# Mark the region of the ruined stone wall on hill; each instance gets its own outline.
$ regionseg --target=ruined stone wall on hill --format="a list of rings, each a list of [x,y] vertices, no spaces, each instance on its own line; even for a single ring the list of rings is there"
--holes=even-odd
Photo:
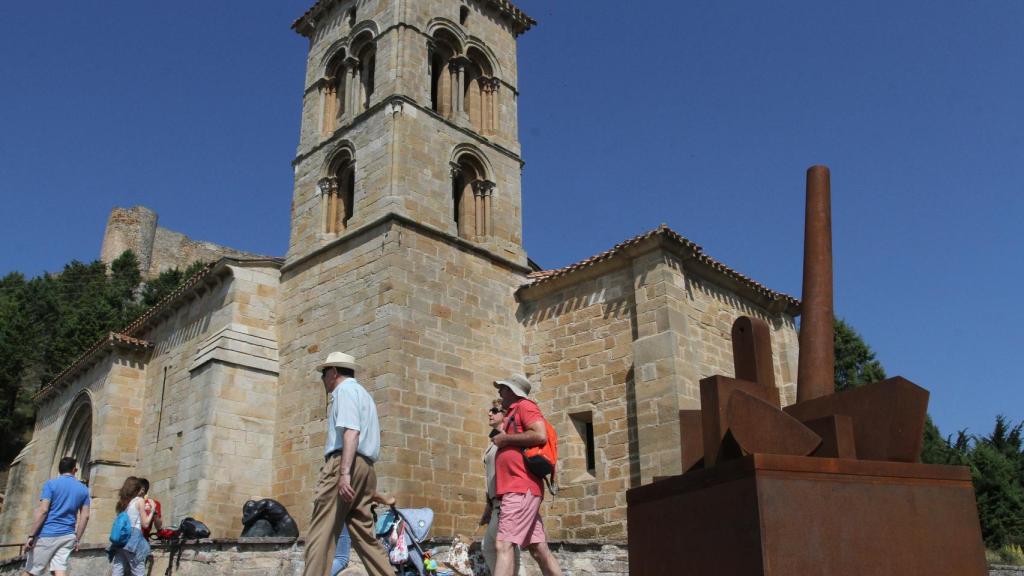
[[[132,250],[139,259],[143,279],[155,278],[161,272],[174,268],[184,269],[194,262],[199,261],[211,262],[225,256],[245,258],[261,256],[208,242],[192,239],[183,234],[158,226],[158,214],[142,205],[129,208],[114,207],[109,217],[102,244],[100,258],[108,265],[126,250]]]

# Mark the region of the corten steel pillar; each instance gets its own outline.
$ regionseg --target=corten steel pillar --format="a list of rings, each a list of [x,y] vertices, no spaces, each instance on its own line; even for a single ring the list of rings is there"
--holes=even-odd
[[[799,337],[799,356],[797,390],[797,403],[834,393],[833,279],[830,192],[830,173],[826,166],[817,165],[807,169],[805,230],[801,322]]]

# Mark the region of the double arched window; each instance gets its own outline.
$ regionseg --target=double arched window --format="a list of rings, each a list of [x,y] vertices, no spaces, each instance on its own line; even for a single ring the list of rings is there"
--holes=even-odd
[[[318,187],[320,193],[323,218],[322,227],[323,231],[328,234],[338,234],[346,230],[354,213],[355,161],[350,149],[344,147],[330,163],[327,176],[319,180]]]
[[[429,45],[430,53],[431,106],[433,111],[448,119],[467,121],[479,134],[489,136],[497,133],[499,124],[498,90],[501,84],[497,78],[493,61],[482,44],[472,38],[464,42],[461,35],[450,26],[438,26],[432,34]]]
[[[451,164],[453,217],[459,237],[477,242],[493,234],[492,198],[495,185],[488,177],[487,167],[480,156],[468,151],[457,153]]]
[[[328,58],[320,84],[322,111],[321,134],[328,137],[340,126],[350,121],[370,107],[375,90],[376,62],[376,47],[374,30],[372,23],[365,23],[355,28],[362,30],[357,32],[350,42],[343,42],[341,47],[334,49]]]

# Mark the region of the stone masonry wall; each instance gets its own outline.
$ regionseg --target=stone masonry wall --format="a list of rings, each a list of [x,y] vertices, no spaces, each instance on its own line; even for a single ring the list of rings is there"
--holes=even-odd
[[[186,546],[173,572],[180,576],[301,576],[304,563],[304,542],[278,538],[253,538],[249,539],[222,539],[206,540]],[[628,572],[628,561],[625,546],[566,543],[552,543],[551,548],[566,576],[625,576]],[[110,573],[110,565],[102,548],[98,546],[85,546],[81,551],[72,555],[69,566],[69,573],[90,575]],[[167,568],[168,552],[164,545],[154,546],[153,561],[149,574],[163,574]],[[448,540],[423,541],[424,548],[434,550],[436,559],[443,563],[447,558]],[[0,576],[19,576],[23,558],[0,563]],[[524,554],[520,575],[525,576],[539,576],[540,572],[535,562]],[[477,545],[471,551],[471,558],[480,576],[489,575]],[[346,574],[357,576],[365,573],[357,554],[352,554],[350,567]]]
[[[545,505],[545,523],[553,539],[625,539],[625,492],[632,485],[638,462],[635,445],[635,395],[633,391],[632,344],[634,339],[635,307],[632,272],[627,268],[584,281],[537,300],[524,303],[519,314],[526,330],[526,371],[538,388],[537,397],[543,411],[559,434],[559,495]],[[591,472],[586,468],[585,440],[580,423],[592,421],[597,467]]]
[[[295,186],[292,207],[292,232],[288,253],[291,260],[333,242],[339,235],[323,232],[325,202],[316,182],[330,174],[328,170],[337,153],[348,149],[355,160],[354,213],[347,225],[350,231],[393,212],[453,234],[457,232],[453,214],[451,165],[457,150],[470,147],[486,166],[485,178],[497,184],[492,194],[492,232],[476,242],[498,255],[525,265],[526,259],[521,243],[520,157],[515,121],[515,39],[490,11],[479,5],[464,29],[457,23],[461,3],[450,0],[437,0],[421,3],[361,2],[354,27],[345,16],[352,6],[346,2],[336,4],[321,17],[308,54],[299,147],[295,164]],[[499,92],[500,124],[495,134],[485,137],[477,133],[466,118],[444,119],[430,109],[430,85],[427,77],[428,37],[425,31],[442,20],[465,36],[467,44],[485,45],[507,83]],[[321,87],[330,59],[365,30],[377,31],[375,85],[367,110],[345,116],[333,133],[322,134],[324,103]]]
[[[144,358],[135,353],[115,351],[74,380],[58,394],[39,406],[32,442],[19,463],[18,487],[10,485],[3,513],[0,517],[0,535],[27,535],[38,500],[39,491],[45,481],[57,475],[56,467],[63,441],[62,434],[73,407],[84,401],[92,409],[92,439],[91,458],[94,462],[88,480],[92,499],[91,520],[84,537],[86,541],[104,541],[111,522],[117,492],[124,477],[133,473],[139,426],[142,419],[142,404],[141,391],[143,378]]]
[[[390,274],[392,316],[393,378],[389,389],[385,447],[381,469],[400,495],[411,495],[410,506],[429,506],[435,510],[434,533],[443,537],[475,531],[485,500],[483,453],[488,444],[487,410],[497,394],[492,381],[522,371],[522,328],[517,319],[514,291],[524,280],[524,274],[495,264],[490,259],[463,249],[447,239],[405,226],[395,226],[396,248]]]
[[[204,293],[179,308],[145,335],[156,343],[146,373],[144,406],[147,416],[140,425],[137,472],[151,481],[151,494],[162,503],[165,521],[177,522],[187,515],[201,518],[216,536],[233,536],[240,532],[241,505],[250,498],[268,497],[271,492],[273,437],[277,380],[277,348],[274,330],[278,284],[276,268],[232,265],[222,272],[223,276]]]
[[[218,539],[187,546],[174,570],[179,576],[298,576],[302,574],[304,549],[301,541],[294,543],[291,539],[261,538],[234,540]],[[628,554],[625,546],[576,543],[552,543],[551,548],[565,576],[626,576],[628,572]],[[69,567],[72,574],[103,574],[109,572],[109,563],[101,546],[87,546],[71,556]],[[164,574],[169,556],[165,547],[157,546],[154,550],[151,574]],[[20,576],[24,558],[20,557],[0,563],[0,576]],[[988,568],[988,576],[1022,576],[1024,567],[993,565]],[[532,559],[524,558],[521,570],[522,576],[539,576],[540,572]],[[428,540],[423,545],[438,552],[437,558],[444,562],[447,544]],[[358,556],[352,555],[353,576],[363,573]],[[482,561],[478,552],[471,550],[471,558],[478,567]],[[680,559],[680,573],[686,573],[685,559]],[[486,576],[486,567],[475,573]]]
[[[615,267],[547,291],[534,289],[523,291],[520,317],[526,329],[526,370],[538,385],[538,400],[559,433],[562,470],[559,474],[560,495],[551,506],[548,523],[556,538],[589,539],[625,539],[625,491],[659,476],[681,473],[678,410],[699,408],[699,379],[716,374],[734,375],[730,334],[732,322],[742,314],[763,318],[771,324],[777,383],[784,401],[790,402],[795,379],[796,335],[792,318],[767,314],[764,310],[685,267],[678,257],[665,250],[655,250],[623,260]],[[586,469],[584,428],[586,421],[593,425],[596,465],[592,472]]]
[[[388,326],[393,309],[388,271],[398,239],[387,224],[381,224],[346,240],[293,267],[286,266],[282,272],[282,289],[279,304],[280,379],[277,398],[272,495],[288,508],[302,530],[306,530],[312,509],[312,496],[325,445],[326,394],[314,367],[333,350],[347,351],[357,357],[364,368],[356,376],[374,397],[386,431],[390,417],[386,387],[391,353]]]
[[[392,220],[345,240],[324,252],[285,271],[281,307],[281,373],[275,455],[274,496],[287,506],[304,529],[311,511],[311,496],[325,444],[325,394],[314,368],[331,350],[346,351],[358,358],[362,368],[356,377],[376,399],[382,427],[382,457],[376,468],[380,489],[395,492],[403,506],[430,506],[436,511],[435,526],[439,534],[451,535],[455,529],[471,532],[483,506],[482,452],[486,446],[486,409],[495,395],[491,380],[521,369],[522,335],[516,318],[513,292],[523,277],[437,236]]]

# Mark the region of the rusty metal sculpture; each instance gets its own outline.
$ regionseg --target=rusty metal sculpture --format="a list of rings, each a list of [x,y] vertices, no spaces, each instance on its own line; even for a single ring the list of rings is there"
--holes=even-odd
[[[749,574],[754,575],[859,574],[912,576],[938,573],[979,576],[986,573],[983,548],[969,471],[960,467],[918,464],[929,393],[901,376],[838,393],[834,389],[830,176],[827,166],[812,166],[807,172],[803,297],[796,403],[782,408],[775,385],[769,325],[754,317],[739,317],[732,327],[735,377],[714,376],[700,380],[701,410],[680,411],[683,474],[629,490],[627,516],[631,574]]]

